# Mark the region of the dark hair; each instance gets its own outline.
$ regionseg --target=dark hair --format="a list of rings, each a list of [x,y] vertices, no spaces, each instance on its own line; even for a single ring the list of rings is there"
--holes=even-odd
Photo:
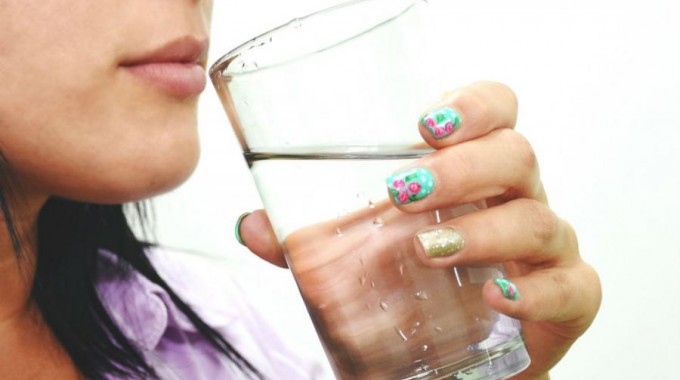
[[[39,307],[46,323],[81,373],[87,378],[93,380],[103,379],[110,375],[133,379],[154,379],[158,377],[153,367],[147,363],[139,349],[125,337],[109,315],[96,292],[98,250],[107,249],[130,265],[122,269],[127,272],[136,271],[164,289],[176,305],[211,344],[250,377],[262,378],[257,370],[243,357],[216,331],[205,323],[172,289],[156,271],[146,255],[146,250],[150,245],[139,240],[131,230],[122,205],[104,205],[78,202],[54,197],[47,201],[40,213],[38,221],[38,241],[36,271],[31,295]],[[12,214],[11,176],[0,151],[0,209],[5,219],[9,235],[20,263],[21,255],[21,233],[17,231]],[[136,209],[140,219],[145,219],[144,208],[138,205]]]

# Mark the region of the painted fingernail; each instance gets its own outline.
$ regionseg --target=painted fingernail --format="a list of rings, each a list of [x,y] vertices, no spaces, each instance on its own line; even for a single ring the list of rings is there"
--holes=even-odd
[[[504,278],[498,278],[493,281],[500,289],[503,295],[507,299],[512,300],[516,300],[521,296],[516,286],[510,281]]]
[[[435,184],[433,176],[429,170],[422,168],[412,168],[394,174],[387,178],[386,182],[392,196],[397,204],[402,205],[414,202],[422,199],[431,194],[434,188]]]
[[[463,249],[465,244],[462,235],[452,228],[439,228],[417,233],[416,236],[426,255],[431,258],[451,256]]]
[[[251,214],[250,212],[246,212],[246,213],[241,214],[237,220],[234,228],[234,232],[236,240],[242,245],[245,246],[240,230],[241,230],[241,225],[244,219]]]
[[[433,110],[422,117],[420,121],[423,126],[425,126],[435,139],[442,139],[451,135],[459,128],[462,118],[458,112],[450,108],[442,108]]]

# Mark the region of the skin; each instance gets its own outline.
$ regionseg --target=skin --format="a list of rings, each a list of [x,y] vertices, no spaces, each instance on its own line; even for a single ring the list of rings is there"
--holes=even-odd
[[[432,108],[451,107],[462,115],[461,128],[448,138],[437,139],[422,125],[417,125],[425,142],[437,150],[411,165],[431,169],[437,185],[432,195],[419,201],[405,205],[392,204],[405,213],[414,213],[484,201],[489,207],[458,217],[439,225],[422,227],[421,231],[451,226],[465,238],[465,247],[452,256],[429,258],[415,238],[413,242],[417,257],[427,266],[438,268],[504,262],[509,279],[517,285],[521,298],[514,300],[506,299],[498,286],[489,281],[482,288],[482,297],[489,306],[497,311],[521,320],[527,348],[532,359],[531,366],[514,379],[548,379],[550,369],[566,354],[570,347],[589,327],[598,311],[601,300],[601,287],[597,273],[580,258],[576,235],[572,227],[549,208],[546,195],[540,179],[537,159],[528,141],[514,130],[517,116],[517,99],[510,89],[498,83],[479,82],[444,95]],[[276,265],[286,266],[281,247],[274,236],[265,211],[259,210],[242,220],[241,231],[244,242],[255,254]]]
[[[442,357],[449,357],[452,361],[463,360],[469,353],[468,346],[473,342],[483,341],[492,329],[495,315],[481,299],[484,282],[470,279],[468,269],[460,269],[461,276],[452,276],[450,269],[432,270],[422,265],[411,246],[411,238],[418,229],[428,226],[435,218],[429,213],[414,215],[403,213],[392,207],[389,201],[384,200],[347,215],[302,228],[288,235],[284,243],[298,287],[325,343],[326,353],[332,359],[334,370],[344,379],[402,379],[410,377],[412,368],[403,365],[405,358],[417,357],[435,367]],[[381,228],[368,228],[377,217],[384,222]],[[395,326],[401,326],[403,336],[395,333]],[[342,229],[342,238],[337,237],[336,228]],[[439,216],[448,221],[449,212]],[[458,210],[450,215],[460,215],[464,210]]]
[[[0,72],[5,73],[0,91],[0,147],[14,176],[14,217],[24,241],[24,261],[20,270],[8,236],[4,220],[0,219],[0,286],[3,292],[0,302],[0,379],[75,379],[81,376],[55,340],[31,301],[29,293],[34,273],[36,217],[48,198],[55,195],[76,200],[101,203],[119,203],[140,200],[172,189],[187,179],[196,165],[199,154],[196,116],[198,95],[176,96],[133,75],[121,65],[125,60],[156,49],[173,40],[189,36],[203,43],[207,42],[212,1],[114,0],[98,1],[95,7],[91,1],[0,0]],[[205,68],[204,59],[199,63]]]
[[[185,35],[206,38],[211,1],[120,0],[72,1],[67,4],[53,0],[0,0],[0,72],[6,73],[0,91],[0,146],[16,180],[15,217],[24,241],[25,260],[20,271],[4,225],[0,227],[0,331],[0,379],[77,379],[81,376],[46,327],[28,296],[34,272],[36,216],[47,199],[56,195],[82,201],[116,203],[139,200],[167,191],[184,181],[194,169],[199,153],[196,124],[196,96],[179,98],[133,78],[119,65],[128,57]],[[600,302],[600,286],[596,273],[580,259],[573,230],[549,210],[540,181],[536,160],[527,142],[513,130],[517,103],[511,91],[500,85],[483,82],[444,96],[442,102],[460,111],[464,121],[459,132],[447,139],[435,140],[420,126],[425,142],[440,150],[419,163],[433,170],[441,187],[427,199],[399,208],[409,213],[483,199],[493,207],[450,221],[466,238],[466,248],[453,257],[431,260],[418,253],[425,264],[436,267],[498,261],[508,262],[509,274],[523,295],[518,301],[505,300],[496,286],[487,283],[481,291],[488,304],[497,310],[522,319],[533,364],[522,378],[543,378],[593,320]],[[243,238],[255,253],[278,265],[286,265],[265,214],[258,211],[243,221]],[[521,229],[514,227],[517,218],[526,218],[528,224]],[[481,171],[475,162],[490,162]]]

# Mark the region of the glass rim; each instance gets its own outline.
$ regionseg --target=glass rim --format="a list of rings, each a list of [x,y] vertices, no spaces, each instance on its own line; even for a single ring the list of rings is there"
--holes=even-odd
[[[294,24],[303,22],[306,20],[315,19],[346,8],[362,3],[367,3],[376,0],[351,0],[331,7],[320,10],[302,17],[295,18],[288,22],[263,33],[239,45],[220,57],[210,68],[209,75],[214,81],[219,76],[231,78],[251,74],[258,73],[270,69],[283,66],[299,60],[301,60],[357,39],[404,15],[419,4],[428,2],[428,0],[406,0],[402,8],[386,16],[382,19],[376,22],[369,24],[358,32],[325,44],[319,48],[311,48],[304,52],[296,55],[290,58],[279,59],[274,62],[254,68],[242,71],[238,71],[231,72],[225,75],[220,75],[229,65],[245,51],[247,51],[258,45],[253,45],[258,41],[267,39],[282,31],[290,28],[294,28]]]

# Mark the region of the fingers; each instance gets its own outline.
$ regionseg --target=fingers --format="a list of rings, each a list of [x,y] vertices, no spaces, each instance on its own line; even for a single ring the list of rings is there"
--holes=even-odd
[[[499,202],[521,196],[545,201],[545,196],[539,179],[538,168],[533,149],[523,137],[513,131],[517,115],[517,100],[515,94],[506,86],[493,82],[478,82],[446,95],[442,101],[423,115],[419,123],[420,132],[427,143],[440,150],[420,160],[416,164],[390,176],[386,182],[394,204],[408,212],[418,212],[435,208],[484,200],[493,204],[497,203],[496,197],[500,197]],[[413,204],[426,198],[428,200]]]
[[[511,284],[515,285],[515,293],[519,297],[508,297],[502,286],[492,281],[486,283],[483,290],[483,296],[487,304],[499,312],[517,319],[528,321],[573,322],[575,328],[582,332],[591,323],[601,303],[601,286],[598,276],[591,266],[581,262],[565,267],[555,267],[548,269],[535,271],[523,277],[510,278]],[[581,320],[585,315],[589,320]]]
[[[593,320],[601,301],[601,287],[598,276],[593,269],[582,261],[579,255],[576,235],[572,227],[541,202],[528,199],[517,199],[498,206],[473,212],[419,232],[414,240],[417,254],[426,265],[433,267],[452,267],[470,265],[488,265],[501,262],[505,263],[510,283],[492,281],[486,284],[483,291],[485,301],[498,312],[526,321],[573,322],[574,330],[582,332]]]
[[[572,227],[541,202],[527,199],[517,199],[498,206],[469,213],[454,219],[419,232],[414,239],[417,254],[426,265],[433,267],[447,267],[476,264],[490,264],[511,261],[517,261],[537,267],[568,265],[579,260],[576,235]]]
[[[287,267],[282,248],[278,242],[270,223],[269,219],[264,210],[257,210],[240,219],[240,225],[237,223],[236,231],[237,237],[239,234],[244,245],[259,257],[275,265],[282,267]]]
[[[482,297],[489,306],[500,313],[522,321],[524,341],[531,357],[534,373],[544,373],[558,362],[577,338],[581,336],[593,322],[601,303],[601,286],[598,276],[593,268],[580,261],[570,265],[546,268],[526,274],[522,277],[511,276],[507,279],[498,279],[485,283],[482,292]],[[510,265],[509,272],[513,272]]]
[[[395,205],[406,212],[418,212],[468,203],[495,197],[507,200],[523,197],[545,201],[545,196],[540,179],[538,164],[533,150],[525,138],[513,130],[500,129],[480,138],[437,151],[419,160],[412,165],[395,173],[387,179],[388,190]]]
[[[471,140],[485,135],[494,129],[514,128],[517,116],[517,99],[513,91],[506,86],[496,82],[478,82],[445,95],[441,101],[432,107],[419,118],[419,129],[422,136],[429,145],[437,149]]]

